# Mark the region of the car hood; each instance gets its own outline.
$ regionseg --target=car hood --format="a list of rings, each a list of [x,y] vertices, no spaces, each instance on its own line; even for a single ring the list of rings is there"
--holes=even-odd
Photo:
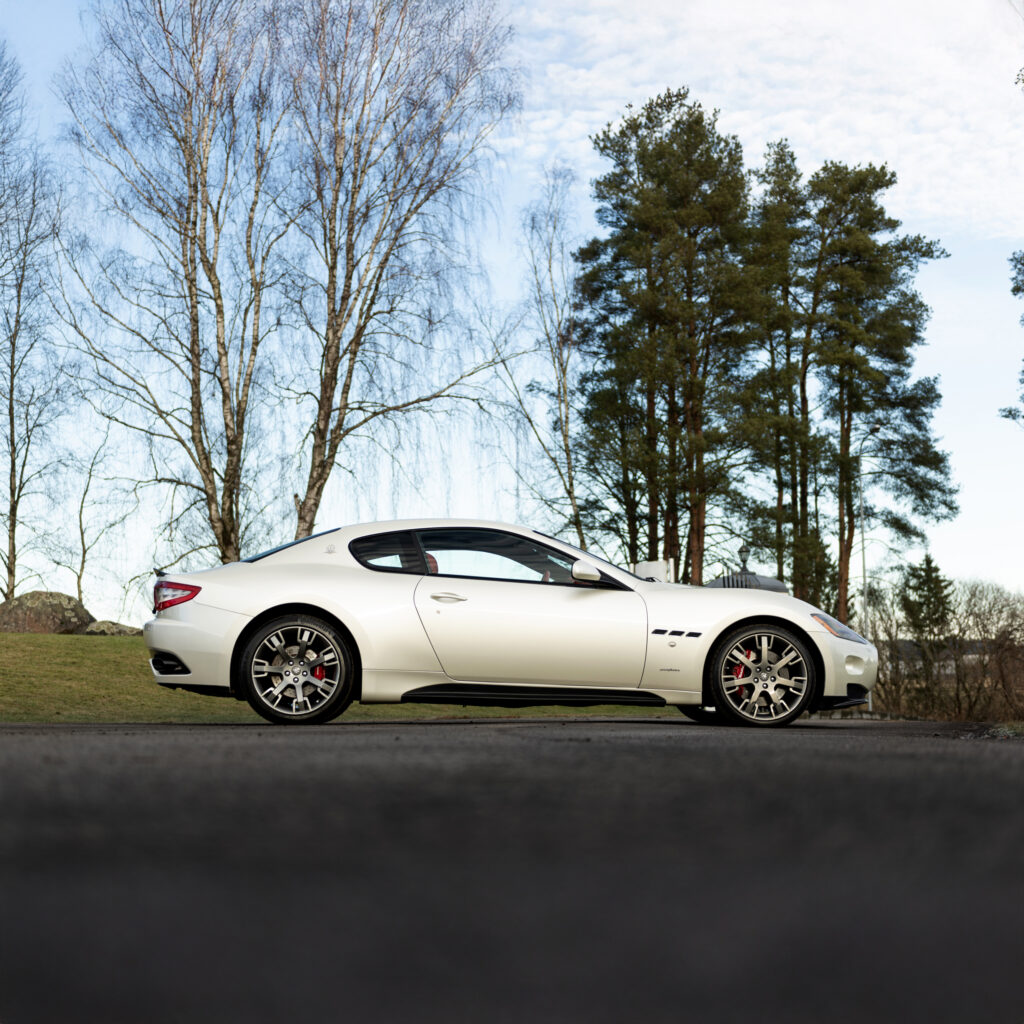
[[[652,628],[683,628],[695,630],[709,629],[722,620],[752,617],[760,615],[786,619],[808,632],[823,633],[828,632],[811,615],[820,609],[788,594],[756,589],[739,588],[733,589],[699,587],[681,584],[656,583],[644,581],[635,588],[647,603],[649,620]],[[676,623],[681,616],[685,621]]]

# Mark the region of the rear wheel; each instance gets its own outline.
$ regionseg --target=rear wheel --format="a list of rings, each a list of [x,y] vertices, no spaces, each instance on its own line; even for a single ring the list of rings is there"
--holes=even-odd
[[[243,652],[240,669],[246,698],[255,711],[270,722],[286,724],[313,724],[326,722],[340,715],[351,702],[354,691],[354,660],[345,641],[330,624],[314,616],[290,615],[269,622],[252,637]]]
[[[805,642],[789,630],[775,624],[760,623],[737,628],[726,635],[717,647],[711,663],[711,691],[714,696],[716,710],[733,722],[759,726],[780,726],[790,724],[809,707],[817,683],[814,664]]]

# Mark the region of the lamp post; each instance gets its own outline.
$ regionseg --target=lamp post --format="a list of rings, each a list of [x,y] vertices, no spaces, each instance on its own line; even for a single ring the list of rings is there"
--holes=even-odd
[[[864,516],[863,489],[862,453],[864,445],[868,439],[878,433],[881,425],[874,424],[862,439],[858,448],[857,458],[860,530],[861,534],[862,586],[862,612],[863,622],[861,628],[863,632],[867,633],[868,607],[867,597],[866,550]],[[868,690],[868,710],[870,714],[873,710],[872,693]]]

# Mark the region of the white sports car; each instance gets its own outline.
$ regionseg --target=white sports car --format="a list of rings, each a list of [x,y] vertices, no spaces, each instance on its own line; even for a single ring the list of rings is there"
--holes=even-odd
[[[476,521],[424,519],[335,528],[240,561],[196,573],[160,575],[154,589],[154,617],[143,629],[157,683],[169,687],[248,700],[256,712],[274,723],[322,723],[339,716],[353,700],[511,706],[615,704],[677,706],[692,719],[774,727],[790,723],[805,711],[861,704],[876,682],[877,650],[844,624],[790,595],[755,589],[712,589],[646,581],[591,554],[528,528]]]

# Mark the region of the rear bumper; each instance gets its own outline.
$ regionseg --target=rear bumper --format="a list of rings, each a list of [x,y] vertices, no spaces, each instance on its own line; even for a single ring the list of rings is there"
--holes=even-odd
[[[170,609],[147,622],[143,629],[144,640],[151,655],[150,665],[156,682],[162,685],[187,689],[198,687],[230,693],[230,663],[235,642],[250,617],[190,602],[187,608],[187,617],[177,608]]]

